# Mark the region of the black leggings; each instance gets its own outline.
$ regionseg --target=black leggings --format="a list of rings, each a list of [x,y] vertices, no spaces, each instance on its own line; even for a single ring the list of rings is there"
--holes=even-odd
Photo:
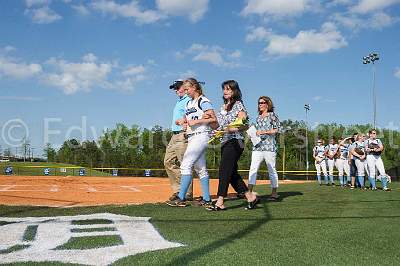
[[[219,177],[218,196],[226,197],[227,195],[229,184],[239,193],[243,193],[249,190],[238,172],[238,161],[244,149],[244,144],[242,140],[235,139],[231,139],[224,144],[221,149],[221,161],[219,169]]]

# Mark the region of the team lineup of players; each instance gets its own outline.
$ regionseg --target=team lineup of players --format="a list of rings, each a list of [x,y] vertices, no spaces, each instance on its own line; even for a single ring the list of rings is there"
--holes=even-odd
[[[377,137],[377,130],[371,129],[368,134],[368,138],[363,134],[354,133],[352,137],[338,139],[338,143],[334,137],[329,140],[329,144],[325,146],[322,139],[317,139],[317,144],[313,149],[313,156],[315,160],[315,165],[317,172],[317,179],[319,184],[322,185],[321,172],[322,171],[326,185],[335,185],[333,172],[335,166],[337,169],[339,182],[342,187],[348,186],[352,189],[359,187],[362,189],[366,189],[365,183],[367,175],[369,186],[372,190],[377,190],[376,181],[381,181],[382,189],[386,191],[390,190],[387,185],[391,178],[386,174],[381,155],[384,148],[382,142]],[[376,174],[378,170],[379,175]]]

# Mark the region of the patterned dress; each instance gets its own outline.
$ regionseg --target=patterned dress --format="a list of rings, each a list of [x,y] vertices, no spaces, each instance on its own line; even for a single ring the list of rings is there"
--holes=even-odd
[[[255,125],[256,129],[265,131],[266,130],[277,129],[279,130],[281,126],[280,127],[280,122],[278,117],[275,113],[271,112],[267,116],[263,117],[260,114],[257,118]],[[277,144],[275,135],[263,134],[264,135],[260,135],[262,141],[255,146],[253,146],[253,151],[267,151],[276,152],[277,150]]]
[[[233,108],[229,111],[225,111],[224,106],[221,107],[220,111],[217,115],[217,119],[219,124],[219,126],[218,130],[221,130],[226,127],[231,123],[235,121],[239,113],[239,112],[244,111],[247,115],[247,111],[246,109],[241,101],[236,101],[232,107]],[[225,133],[221,140],[221,144],[225,144],[228,140],[235,139],[243,140],[244,136],[243,132],[239,131],[240,132],[226,133]]]

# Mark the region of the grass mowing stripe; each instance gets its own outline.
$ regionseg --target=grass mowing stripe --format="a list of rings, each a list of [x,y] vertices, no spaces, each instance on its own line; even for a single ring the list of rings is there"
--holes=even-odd
[[[113,231],[117,231],[116,228],[110,227],[101,227],[99,228],[73,228],[72,227],[71,232],[75,233],[88,232],[98,232]]]
[[[9,249],[0,250],[0,254],[5,254],[21,250],[26,248],[30,246],[31,245],[15,245],[8,248]]]
[[[105,219],[90,219],[86,220],[76,220],[72,221],[71,225],[83,225],[100,224],[112,224],[113,222],[113,221]]]
[[[37,233],[38,225],[28,225],[26,229],[23,236],[23,241],[32,241],[34,240]]]
[[[107,235],[105,236],[92,236],[78,237],[74,237],[70,238],[68,242],[63,245],[56,248],[56,250],[81,249],[80,250],[96,248],[107,247],[120,245],[124,244],[120,236],[116,235]]]

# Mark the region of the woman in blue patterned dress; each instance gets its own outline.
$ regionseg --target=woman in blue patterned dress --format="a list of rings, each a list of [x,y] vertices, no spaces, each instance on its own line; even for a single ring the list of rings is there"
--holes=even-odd
[[[265,161],[267,165],[270,181],[271,181],[272,193],[269,199],[275,201],[278,199],[277,189],[278,187],[278,175],[275,167],[277,150],[276,135],[280,128],[280,122],[277,115],[274,112],[274,106],[270,97],[262,96],[258,100],[258,111],[259,115],[257,118],[255,126],[257,130],[256,134],[261,137],[261,141],[253,147],[252,157],[250,169],[248,186],[250,191],[252,192],[257,180],[257,173],[262,162]]]
[[[219,130],[225,131],[221,141],[221,161],[219,169],[219,174],[218,199],[212,207],[206,208],[209,210],[216,211],[225,210],[224,199],[227,195],[229,184],[233,186],[238,193],[244,193],[249,205],[253,208],[257,204],[258,200],[257,196],[253,193],[249,193],[247,186],[238,172],[238,161],[244,149],[244,135],[243,131],[248,127],[230,127],[229,125],[238,118],[245,119],[247,118],[247,111],[244,106],[242,100],[242,95],[238,83],[233,80],[228,80],[222,83],[223,97],[224,104],[217,116],[218,122],[220,127]]]

